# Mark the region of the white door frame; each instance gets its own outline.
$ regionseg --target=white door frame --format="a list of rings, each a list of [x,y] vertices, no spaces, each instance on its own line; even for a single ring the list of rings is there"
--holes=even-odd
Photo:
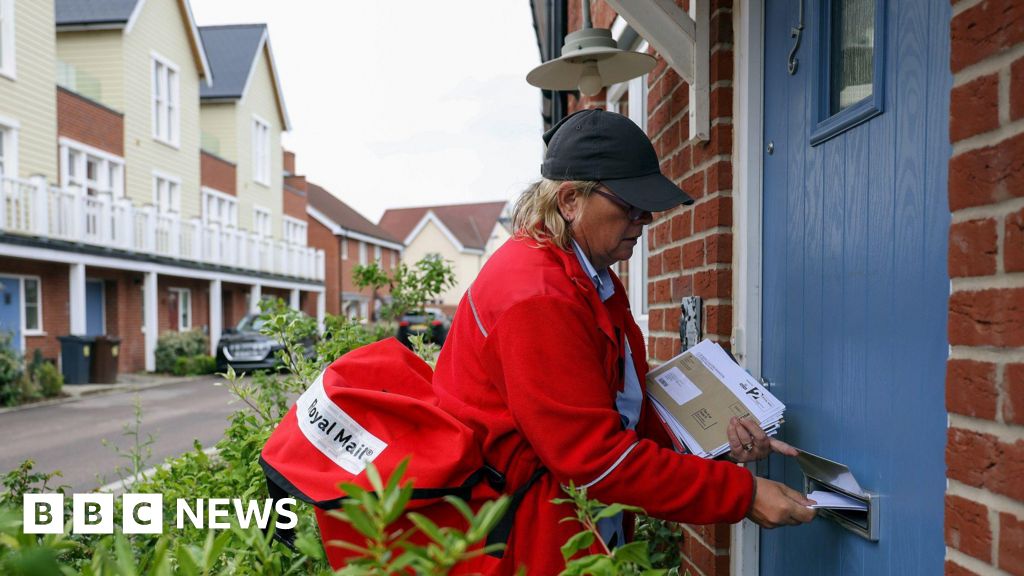
[[[733,12],[735,62],[734,119],[736,143],[734,170],[734,218],[735,306],[732,349],[742,365],[757,377],[761,374],[762,248],[762,208],[763,160],[761,153],[763,138],[763,3],[759,0],[741,0]],[[731,528],[730,573],[739,576],[759,576],[759,528],[747,519]]]

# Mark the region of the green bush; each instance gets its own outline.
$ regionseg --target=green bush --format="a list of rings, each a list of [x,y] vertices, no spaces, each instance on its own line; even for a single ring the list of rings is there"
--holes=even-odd
[[[194,330],[187,332],[167,332],[159,337],[155,354],[157,372],[174,373],[178,358],[185,357],[202,356],[207,354],[209,349],[208,339],[200,330]]]
[[[21,356],[12,346],[12,337],[10,333],[0,331],[0,405],[9,406],[18,404],[22,398],[25,375]]]
[[[198,356],[177,357],[174,361],[174,366],[171,371],[175,376],[190,376],[210,374],[216,372],[216,361],[212,356],[206,355],[196,355]]]
[[[64,381],[63,376],[52,361],[43,358],[41,350],[37,348],[34,351],[32,360],[28,367],[29,377],[43,398],[57,397],[61,394]]]

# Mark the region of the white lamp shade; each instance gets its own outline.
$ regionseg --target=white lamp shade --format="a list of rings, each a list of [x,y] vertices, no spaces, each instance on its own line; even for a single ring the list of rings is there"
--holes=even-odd
[[[603,86],[607,86],[628,80],[649,72],[656,66],[656,59],[647,54],[619,49],[612,38],[609,29],[583,29],[567,35],[561,57],[544,63],[530,71],[526,81],[535,87],[552,90],[573,90],[577,88],[586,63],[595,62]]]

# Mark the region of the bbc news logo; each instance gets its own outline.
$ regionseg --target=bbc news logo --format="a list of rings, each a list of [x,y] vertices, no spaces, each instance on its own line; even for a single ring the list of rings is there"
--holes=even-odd
[[[219,498],[200,499],[177,499],[175,506],[175,526],[179,531],[191,526],[200,529],[227,529],[231,527],[229,520],[233,515],[240,527],[246,528],[254,524],[265,531],[276,511],[275,529],[291,529],[297,525],[297,515],[290,509],[297,503],[293,497],[276,500],[250,500]],[[116,511],[113,494],[89,493],[72,495],[72,534],[113,534]],[[122,494],[121,528],[124,534],[159,534],[164,532],[164,511],[162,494]],[[23,533],[28,534],[62,534],[65,528],[64,494],[24,494]]]

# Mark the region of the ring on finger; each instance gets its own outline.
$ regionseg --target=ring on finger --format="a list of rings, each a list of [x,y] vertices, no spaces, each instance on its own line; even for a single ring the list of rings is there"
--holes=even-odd
[[[743,449],[747,452],[749,452],[753,450],[753,442],[747,442],[749,443],[742,444]]]

